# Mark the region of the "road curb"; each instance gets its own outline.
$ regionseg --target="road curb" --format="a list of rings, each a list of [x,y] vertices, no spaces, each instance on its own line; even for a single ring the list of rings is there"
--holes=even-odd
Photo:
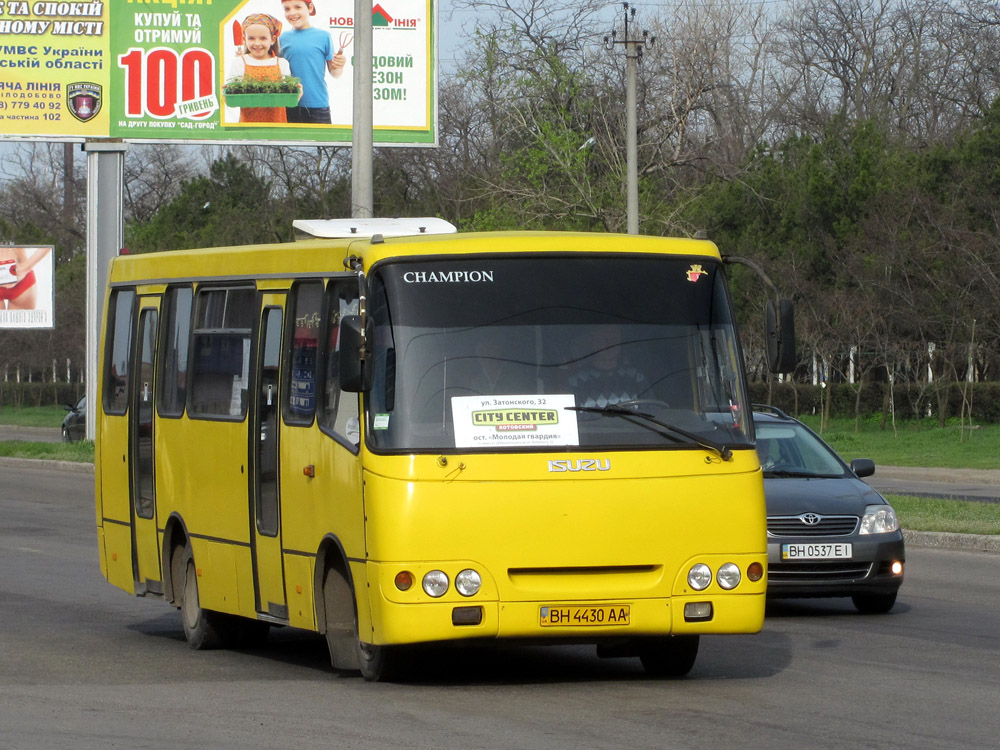
[[[55,470],[94,475],[94,467],[92,463],[56,460],[7,457],[0,457],[0,466],[40,470]]]
[[[947,532],[934,532],[912,531],[903,529],[903,534],[906,545],[914,547],[986,552],[995,554],[1000,553],[1000,535],[988,535],[966,534]]]

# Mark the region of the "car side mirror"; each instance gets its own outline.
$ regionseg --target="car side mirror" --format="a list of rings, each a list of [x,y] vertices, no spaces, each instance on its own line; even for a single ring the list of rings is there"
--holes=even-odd
[[[787,299],[770,300],[767,304],[765,314],[765,337],[768,369],[774,373],[791,373],[796,367],[794,318],[794,310],[792,302]]]
[[[338,358],[340,385],[344,392],[363,392],[369,390],[371,386],[373,369],[372,362],[372,344],[374,328],[370,322],[364,327],[360,315],[352,315],[343,317],[340,323],[339,334],[339,354]]]
[[[875,465],[874,460],[862,458],[852,459],[850,463],[850,467],[855,474],[860,478],[871,476],[875,473]]]

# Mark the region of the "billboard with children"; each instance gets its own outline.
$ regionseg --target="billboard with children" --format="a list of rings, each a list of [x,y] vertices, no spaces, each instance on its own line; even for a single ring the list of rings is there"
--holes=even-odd
[[[112,137],[132,141],[291,143],[302,142],[351,143],[353,91],[353,0],[111,0],[107,2],[58,2],[6,0],[0,8],[0,138],[42,138],[70,141]],[[433,0],[378,0],[372,4],[374,139],[377,144],[436,144],[436,6]]]

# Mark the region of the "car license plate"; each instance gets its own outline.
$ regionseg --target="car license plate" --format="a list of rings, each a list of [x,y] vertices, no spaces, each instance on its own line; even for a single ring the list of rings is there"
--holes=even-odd
[[[540,616],[539,622],[541,627],[566,626],[578,627],[589,626],[618,626],[630,624],[630,605],[604,605],[600,606],[582,605],[568,605],[566,606],[541,606],[539,610]]]
[[[852,555],[852,545],[848,543],[799,543],[797,544],[782,544],[781,551],[781,560],[806,559],[850,559]]]

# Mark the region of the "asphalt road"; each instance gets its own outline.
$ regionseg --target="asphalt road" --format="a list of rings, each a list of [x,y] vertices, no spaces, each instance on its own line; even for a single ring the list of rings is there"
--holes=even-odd
[[[895,609],[886,616],[860,616],[845,600],[820,600],[773,604],[761,635],[703,637],[701,654],[689,678],[677,681],[647,680],[636,659],[600,661],[589,647],[439,650],[429,654],[413,684],[366,684],[357,676],[332,671],[321,638],[290,629],[274,632],[262,650],[194,652],[185,644],[177,612],[161,601],[133,598],[104,582],[97,565],[90,475],[0,465],[0,748],[332,748],[717,748],[962,748],[995,746],[1000,727],[996,703],[1000,688],[1000,555],[911,548],[905,583]]]

